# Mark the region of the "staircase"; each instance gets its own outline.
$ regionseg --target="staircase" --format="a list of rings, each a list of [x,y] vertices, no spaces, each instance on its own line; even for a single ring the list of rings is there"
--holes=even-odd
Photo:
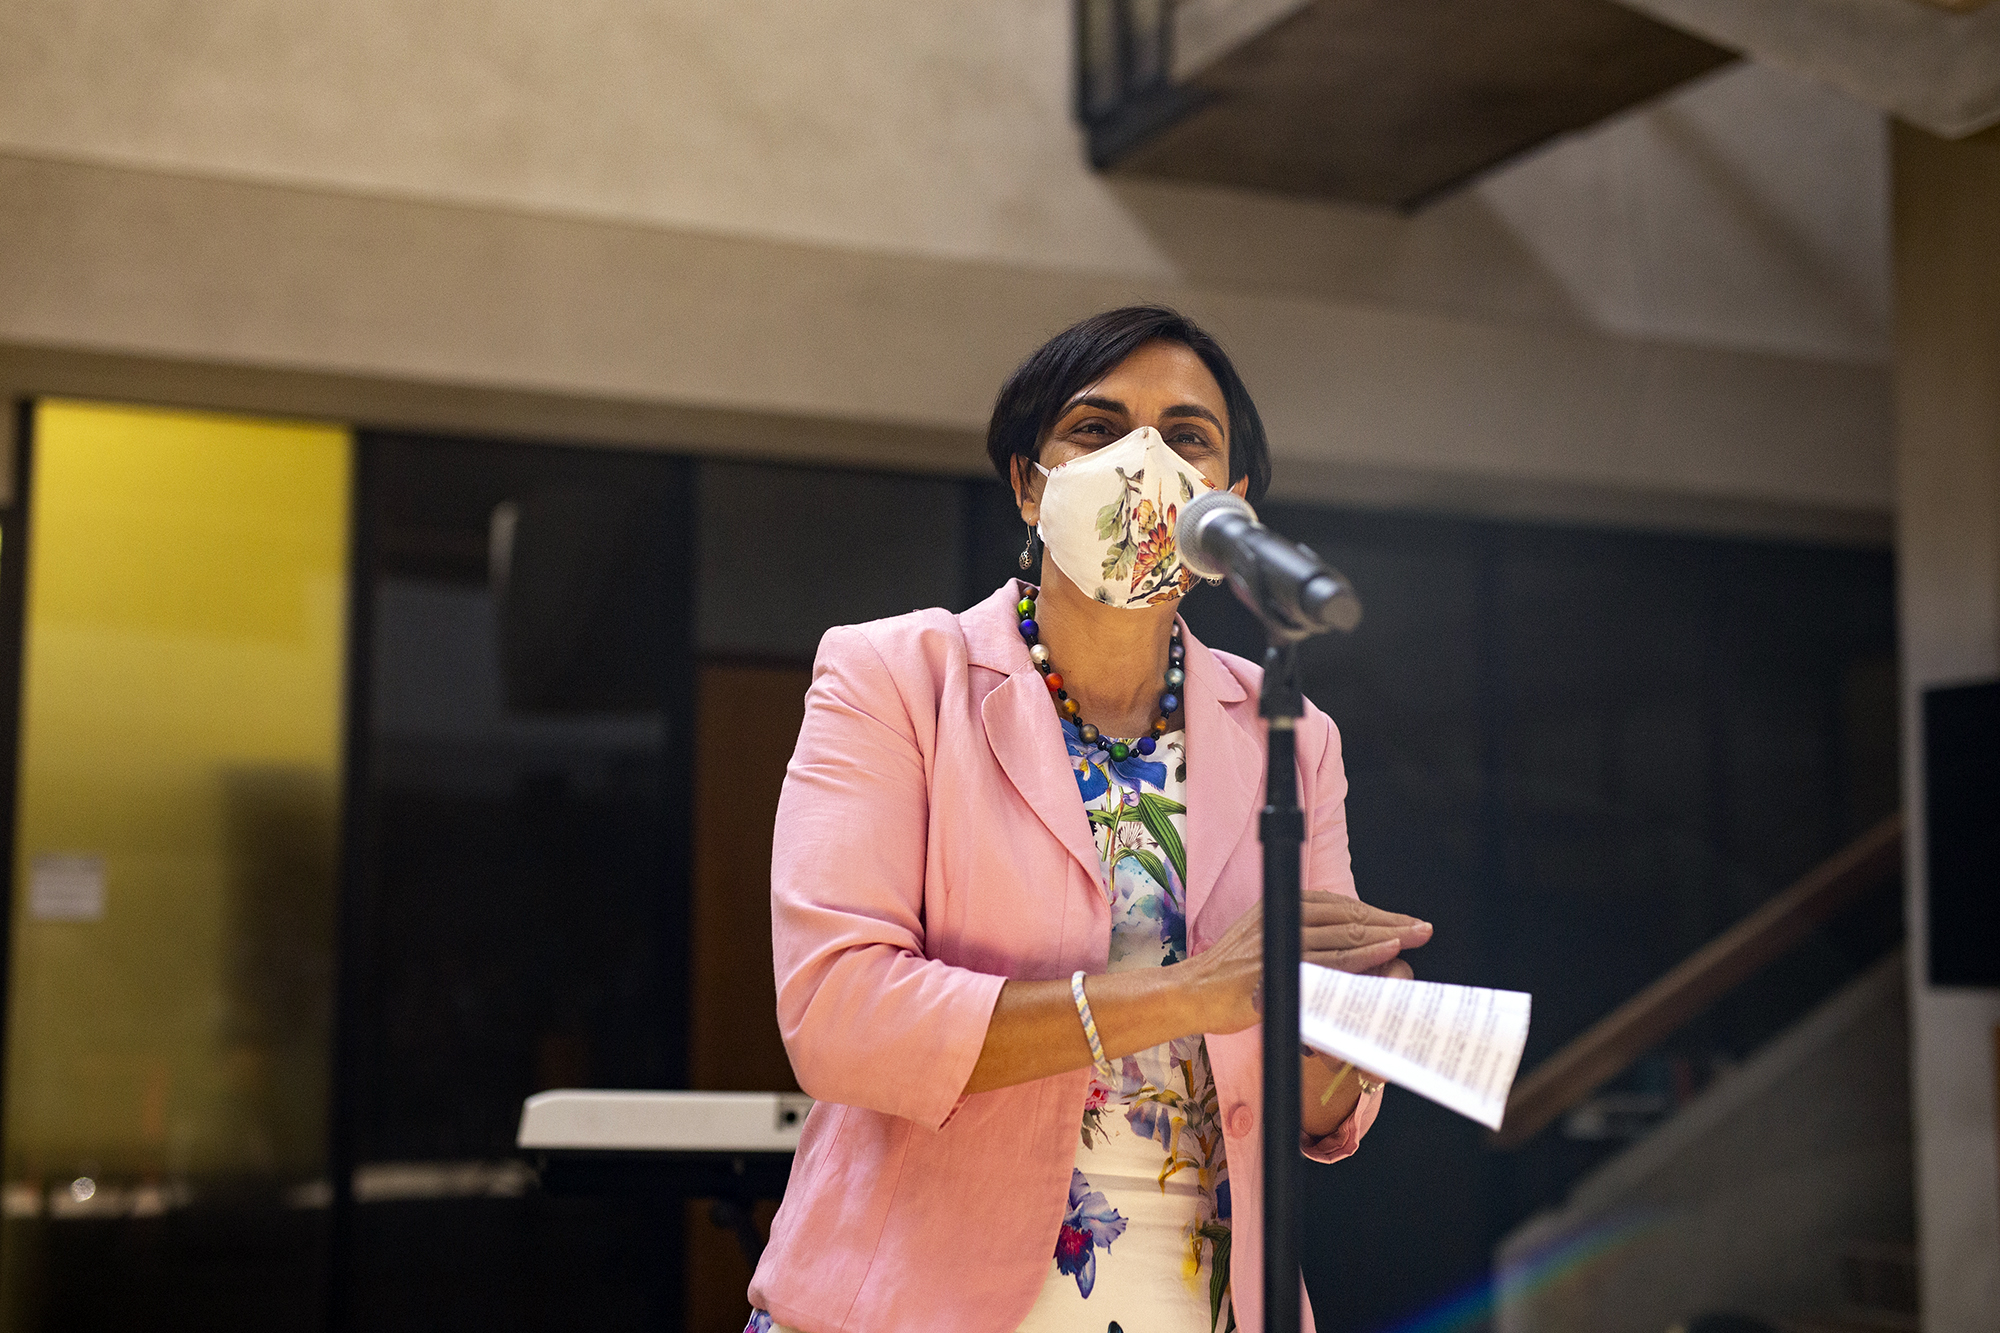
[[[1914,1333],[1917,1325],[1906,961],[1899,947],[1629,1148],[1578,1181],[1561,1207],[1532,1216],[1503,1239],[1495,1254],[1494,1330],[1514,1333]],[[1902,859],[1904,823],[1898,814],[1884,820],[1571,1041],[1516,1085],[1494,1147],[1516,1149],[1567,1115],[1650,1048],[1799,942],[1808,930],[1896,879]]]
[[[1905,972],[1900,950],[1871,969],[1644,1139],[1582,1180],[1560,1209],[1534,1216],[1498,1247],[1495,1328],[1501,1333],[1642,1333],[1776,1330],[1791,1333],[1915,1330],[1911,1142]]]

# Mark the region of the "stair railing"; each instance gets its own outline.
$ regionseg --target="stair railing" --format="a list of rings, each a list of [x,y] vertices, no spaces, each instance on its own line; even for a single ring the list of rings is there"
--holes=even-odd
[[[1899,812],[1887,818],[1700,949],[1557,1051],[1516,1084],[1494,1144],[1503,1149],[1519,1148],[1552,1121],[1579,1104],[1653,1046],[1798,943],[1815,926],[1901,873],[1905,821]]]

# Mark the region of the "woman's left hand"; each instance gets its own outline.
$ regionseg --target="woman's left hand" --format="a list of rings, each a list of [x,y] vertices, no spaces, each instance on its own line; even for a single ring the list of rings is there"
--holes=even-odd
[[[1406,980],[1414,979],[1413,969],[1407,961],[1399,957],[1381,965],[1367,969],[1364,974]]]
[[[1306,1058],[1301,1125],[1309,1136],[1318,1138],[1332,1133],[1345,1118],[1354,1111],[1361,1097],[1359,1074],[1375,1084],[1384,1081],[1370,1071],[1357,1070],[1346,1061],[1308,1046],[1303,1048]],[[1363,974],[1407,980],[1413,979],[1413,969],[1399,957],[1364,970]]]
[[[1413,970],[1408,962],[1399,957],[1378,966],[1366,969],[1363,974],[1405,980],[1414,979]],[[1307,1047],[1306,1050],[1329,1070],[1338,1074],[1346,1068],[1348,1063],[1333,1055]],[[1381,1082],[1373,1073],[1363,1070],[1371,1081]]]

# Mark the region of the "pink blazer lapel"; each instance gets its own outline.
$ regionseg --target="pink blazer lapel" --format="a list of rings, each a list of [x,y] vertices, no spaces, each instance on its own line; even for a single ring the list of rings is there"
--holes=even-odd
[[[1185,919],[1195,922],[1263,797],[1263,727],[1247,689],[1183,624],[1187,677],[1184,708],[1189,771],[1187,784],[1188,872]],[[1029,806],[1101,888],[1103,871],[1054,710],[1016,629],[1011,584],[960,616],[971,662],[1008,675],[981,703],[986,738],[1004,772]]]
[[[1038,673],[1031,669],[1014,675],[986,696],[981,711],[988,741],[1004,772],[1028,805],[1101,887],[1104,874],[1056,716]]]
[[[1033,667],[1015,625],[1011,584],[961,615],[970,662],[1008,675],[980,704],[985,737],[1004,773],[1031,809],[1101,888],[1103,871],[1054,708],[1039,673]]]
[[[1184,707],[1187,736],[1188,875],[1185,917],[1192,927],[1210,896],[1229,857],[1242,838],[1247,824],[1262,804],[1264,767],[1263,725],[1243,683],[1183,626],[1187,678]]]

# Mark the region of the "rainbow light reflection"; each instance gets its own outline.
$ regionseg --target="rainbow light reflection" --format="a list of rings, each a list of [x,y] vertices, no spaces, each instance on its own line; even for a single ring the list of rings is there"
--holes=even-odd
[[[1499,1297],[1528,1296],[1593,1266],[1663,1227],[1668,1219],[1659,1212],[1629,1212],[1604,1220],[1574,1235],[1565,1236],[1509,1266],[1497,1280],[1487,1279],[1464,1287],[1417,1314],[1388,1327],[1383,1333],[1460,1333],[1491,1318]]]

